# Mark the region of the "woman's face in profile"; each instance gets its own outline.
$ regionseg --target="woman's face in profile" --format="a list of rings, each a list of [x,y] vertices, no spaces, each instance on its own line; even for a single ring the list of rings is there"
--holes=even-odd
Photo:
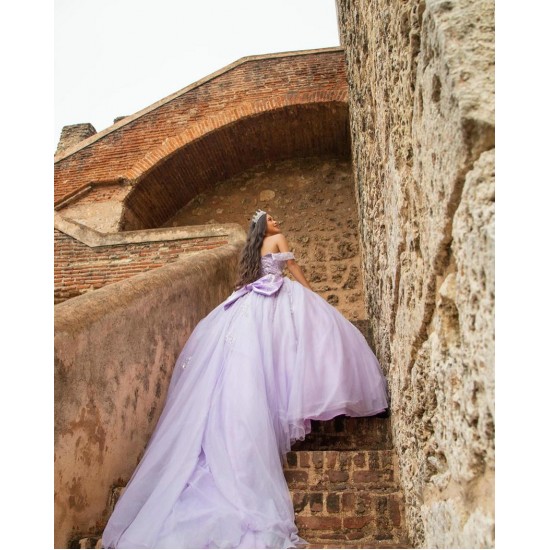
[[[265,215],[267,216],[266,220],[267,222],[266,235],[273,235],[281,232],[278,222],[269,214]]]

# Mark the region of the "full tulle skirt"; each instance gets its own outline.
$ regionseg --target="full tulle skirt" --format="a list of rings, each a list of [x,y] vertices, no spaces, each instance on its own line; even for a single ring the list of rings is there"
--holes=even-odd
[[[293,443],[309,433],[311,420],[326,420],[338,415],[369,416],[387,409],[386,385],[377,360],[359,331],[321,297],[286,277],[277,295],[268,296],[249,291],[227,308],[222,303],[199,323],[178,358],[171,381],[164,410],[142,459],[113,513],[103,534],[103,545],[107,548],[290,548],[303,546],[306,542],[298,536],[290,494],[283,474],[282,459]]]

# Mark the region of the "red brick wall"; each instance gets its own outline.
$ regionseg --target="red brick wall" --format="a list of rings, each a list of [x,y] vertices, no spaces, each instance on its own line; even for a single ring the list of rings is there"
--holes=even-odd
[[[126,189],[119,184],[111,184],[109,185],[102,185],[94,187],[88,192],[78,198],[78,204],[84,204],[109,201],[110,200],[116,200],[124,196]]]
[[[54,198],[56,202],[91,182],[113,180],[119,177],[134,179],[157,163],[165,155],[166,151],[157,158],[154,152],[169,138],[175,140],[170,147],[180,147],[213,128],[224,126],[241,117],[249,116],[261,110],[275,109],[294,104],[347,101],[347,87],[343,53],[340,49],[304,54],[277,55],[241,62],[181,94],[177,93],[170,100],[162,100],[139,114],[124,119],[116,129],[102,132],[92,137],[89,145],[65,156],[59,155],[55,167],[55,187]]]
[[[206,237],[191,239],[185,239],[106,246],[90,247],[54,228],[54,254],[55,258],[54,277],[54,299],[56,304],[87,292],[178,260],[184,254],[217,247],[227,243],[227,239],[216,237]]]

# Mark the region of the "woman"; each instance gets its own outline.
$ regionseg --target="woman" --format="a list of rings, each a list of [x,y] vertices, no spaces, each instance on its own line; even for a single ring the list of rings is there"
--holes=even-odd
[[[387,407],[385,382],[376,359],[360,332],[336,310],[311,290],[275,220],[267,212],[259,211],[253,217],[241,259],[237,290],[198,324],[178,358],[170,384],[165,407],[142,459],[117,505],[103,534],[103,546],[111,548],[290,548],[302,546],[307,543],[298,536],[291,499],[283,473],[282,460],[294,442],[309,433],[311,419],[327,420],[337,415],[368,416],[383,412]],[[282,276],[285,264],[298,283]]]

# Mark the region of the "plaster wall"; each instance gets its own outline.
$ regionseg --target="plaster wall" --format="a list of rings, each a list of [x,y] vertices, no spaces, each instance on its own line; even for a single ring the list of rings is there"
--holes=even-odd
[[[199,320],[230,294],[234,283],[241,242],[185,257],[179,261],[69,300],[55,307],[55,548],[67,548],[72,536],[101,531],[107,518],[108,498],[112,486],[129,478],[141,455],[161,412],[169,379],[178,354]]]
[[[406,496],[409,536],[415,547],[446,548],[494,547],[494,5],[490,0],[440,0],[389,2],[378,0],[338,0],[339,24],[348,77],[353,165],[359,208],[359,227],[367,313],[376,351],[388,375],[391,394],[393,438],[399,458],[402,484]]]

